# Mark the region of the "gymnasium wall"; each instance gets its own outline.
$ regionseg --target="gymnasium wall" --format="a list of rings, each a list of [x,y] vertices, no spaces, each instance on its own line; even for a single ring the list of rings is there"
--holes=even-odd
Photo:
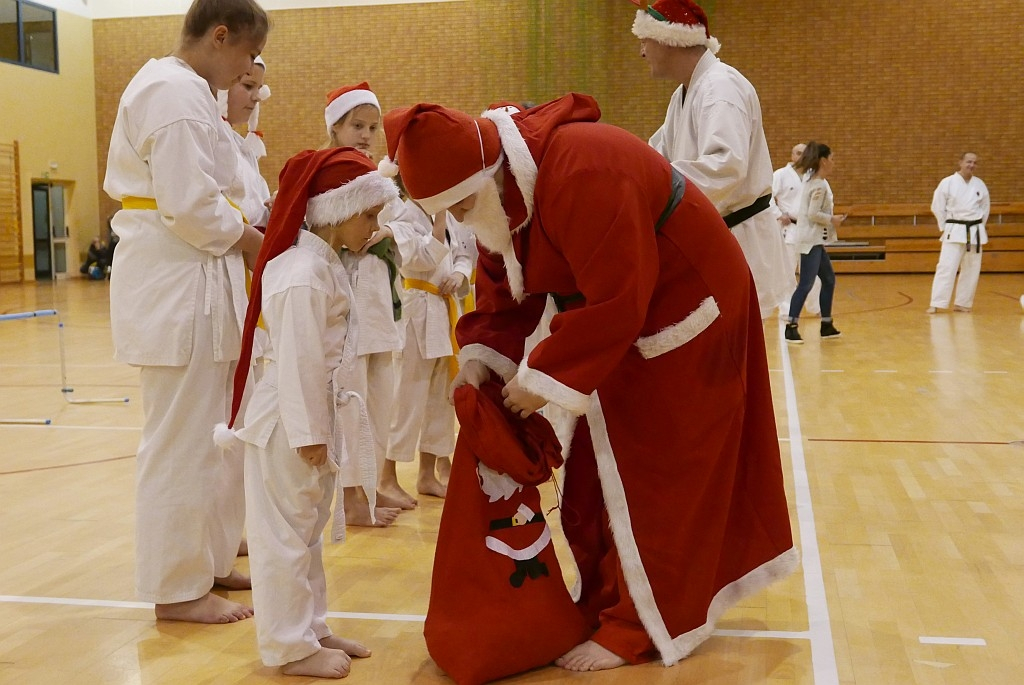
[[[765,3],[748,0],[718,0],[710,4],[712,29],[724,46],[718,55],[744,72],[759,90],[772,157],[781,166],[794,142],[816,139],[832,145],[838,165],[832,184],[839,203],[928,202],[937,180],[955,170],[960,153],[969,147],[981,156],[979,171],[997,202],[1021,200],[1017,180],[1024,175],[1024,157],[1003,152],[1020,150],[1024,116],[1015,88],[1022,56],[1024,4],[1016,0],[992,0],[984,4],[959,0],[916,0],[912,3],[882,3],[854,0],[828,4],[810,0]],[[327,137],[322,115],[325,93],[338,86],[368,80],[386,109],[428,100],[476,113],[496,99],[544,101],[574,90],[593,94],[602,105],[605,120],[646,138],[660,125],[673,84],[652,79],[630,30],[635,8],[624,0],[472,0],[455,2],[270,11],[273,28],[264,54],[273,95],[264,107],[261,124],[269,152],[262,169],[273,189],[282,163],[300,149],[319,146]],[[121,91],[146,58],[164,55],[176,44],[180,16],[93,20],[96,78],[97,145],[102,179],[109,135]],[[117,207],[103,195],[100,210],[103,217]]]
[[[95,132],[97,128],[93,60],[93,33],[91,20],[78,14],[57,10],[59,74],[0,61],[0,142],[19,141],[21,205],[24,274],[27,280],[34,280],[31,187],[33,180],[56,180],[66,184],[66,217],[70,238],[67,250],[69,274],[77,275],[80,253],[84,255],[91,240],[106,224],[99,220],[98,197],[101,192],[96,176],[97,156]]]

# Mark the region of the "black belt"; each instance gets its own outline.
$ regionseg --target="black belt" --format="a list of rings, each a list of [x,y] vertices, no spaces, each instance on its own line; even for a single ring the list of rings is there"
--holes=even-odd
[[[769,208],[772,195],[770,193],[760,197],[750,205],[723,216],[723,220],[730,229]]]
[[[944,223],[949,224],[964,225],[967,232],[966,239],[967,251],[971,252],[971,240],[970,229],[975,226],[984,224],[982,219],[972,220],[958,220],[948,219]],[[980,232],[975,231],[975,252],[980,254],[982,249],[980,241]]]
[[[686,177],[674,167],[672,167],[671,192],[665,207],[655,224],[654,231],[658,233],[680,204],[686,189]],[[584,300],[584,296],[580,292],[567,295],[561,295],[557,293],[550,293],[558,311],[563,313],[570,305]]]
[[[489,525],[489,529],[493,531],[515,527],[524,525],[545,522],[542,513],[538,512],[533,517],[528,520],[517,523],[513,517],[492,520]]]

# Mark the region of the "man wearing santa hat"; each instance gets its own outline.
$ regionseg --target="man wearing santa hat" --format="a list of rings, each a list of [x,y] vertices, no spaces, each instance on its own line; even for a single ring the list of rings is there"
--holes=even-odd
[[[762,318],[767,318],[792,291],[792,272],[786,268],[785,245],[770,206],[773,170],[764,131],[759,101],[753,86],[738,71],[715,57],[721,45],[710,33],[706,13],[693,0],[659,0],[653,4],[632,0],[639,7],[632,30],[641,41],[641,56],[647,60],[654,78],[668,79],[681,84],[671,98],[663,126],[650,138],[650,144],[701,190],[712,201],[739,242],[754,278]]]
[[[600,111],[592,97],[572,94],[517,114],[491,110],[478,118],[429,103],[392,111],[383,119],[390,158],[381,164],[383,174],[399,171],[410,195],[429,213],[446,209],[474,231],[482,248],[478,264],[477,309],[463,316],[457,327],[461,369],[453,385],[478,385],[494,373],[503,380],[506,405],[524,417],[551,402],[571,414],[573,425],[560,427],[567,459],[561,520],[582,580],[579,605],[595,630],[592,637],[558,659],[555,664],[573,671],[600,670],[660,657],[668,666],[683,658],[710,635],[719,616],[742,597],[791,572],[799,562],[791,537],[757,296],[743,254],[711,202],[657,152],[625,130],[599,123]],[[524,356],[524,342],[540,320],[549,293],[561,310],[551,322],[551,334]]]

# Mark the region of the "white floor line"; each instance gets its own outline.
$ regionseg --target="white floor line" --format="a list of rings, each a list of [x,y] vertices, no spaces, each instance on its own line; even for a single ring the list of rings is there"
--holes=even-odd
[[[141,431],[141,427],[111,426],[90,426],[50,424],[46,425],[38,424],[28,424],[13,423],[9,424],[4,424],[4,428],[30,428],[50,430],[61,429],[80,430],[103,431],[132,431],[137,432]]]
[[[951,645],[962,646],[987,646],[987,642],[983,639],[979,638],[934,637],[922,636],[918,638],[921,644]]]
[[[787,345],[784,339],[784,325],[781,321],[778,328],[780,351],[784,374],[784,383],[788,421],[794,493],[796,502],[802,563],[808,614],[812,664],[815,685],[839,685],[839,677],[824,585],[820,554],[818,545],[808,477],[804,455],[793,373]]]

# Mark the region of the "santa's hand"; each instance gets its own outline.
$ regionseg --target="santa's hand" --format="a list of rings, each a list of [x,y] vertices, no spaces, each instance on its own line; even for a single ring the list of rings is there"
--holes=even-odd
[[[448,398],[450,404],[454,402],[453,396],[455,389],[467,384],[477,388],[490,378],[490,369],[484,364],[477,360],[470,360],[461,365],[459,371],[453,380],[449,389]]]
[[[311,466],[316,467],[322,466],[327,462],[328,454],[326,443],[325,444],[310,445],[299,447],[297,451],[299,458]]]
[[[518,378],[516,376],[506,384],[502,391],[505,406],[515,413],[525,418],[547,404],[547,400],[541,396],[532,393],[524,389],[519,385]]]
[[[278,191],[274,191],[270,197],[264,202],[264,206],[268,209],[272,209],[278,193]]]

